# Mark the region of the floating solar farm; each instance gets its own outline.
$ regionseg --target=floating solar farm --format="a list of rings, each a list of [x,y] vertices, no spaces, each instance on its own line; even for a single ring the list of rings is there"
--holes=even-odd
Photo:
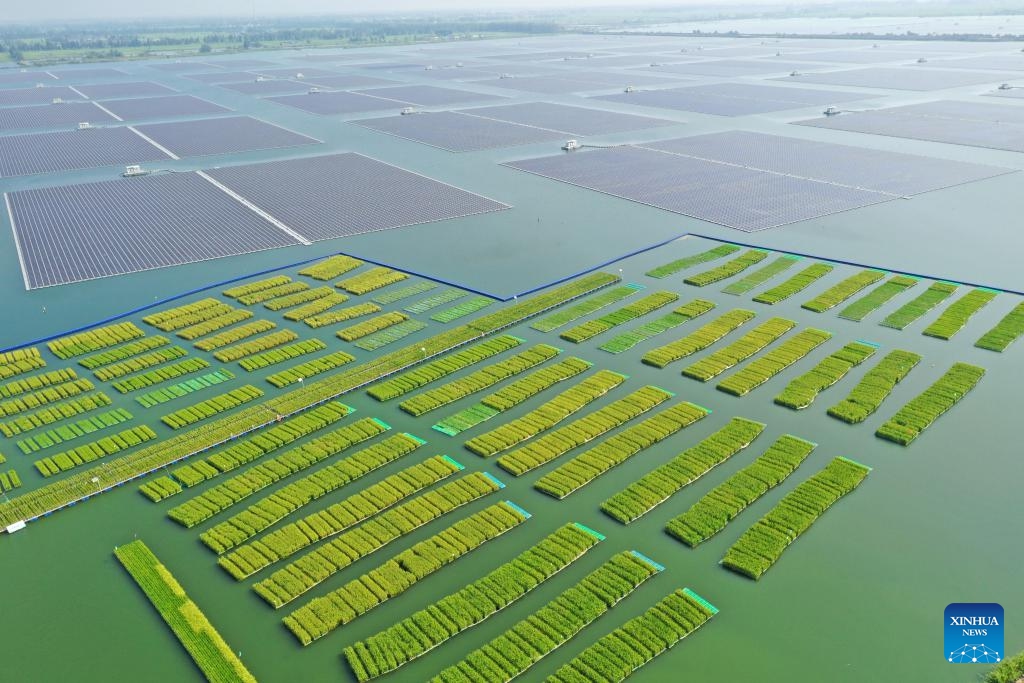
[[[607,95],[596,96],[594,99],[643,107],[695,112],[720,116],[739,116],[780,111],[816,105],[826,105],[833,102],[846,102],[864,99],[872,96],[848,92],[787,88],[765,85],[741,83],[725,83],[703,86],[688,86],[676,88],[643,90]]]

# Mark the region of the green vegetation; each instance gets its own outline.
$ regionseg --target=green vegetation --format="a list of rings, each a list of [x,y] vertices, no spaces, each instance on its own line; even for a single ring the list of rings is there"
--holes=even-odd
[[[213,354],[216,359],[222,362],[232,362],[257,353],[298,340],[300,336],[290,329],[283,329],[262,336],[253,338],[243,342],[218,350]]]
[[[831,333],[813,328],[807,328],[760,357],[756,359],[719,383],[716,389],[735,396],[743,396],[767,381],[804,357],[817,347],[830,339]]]
[[[907,351],[895,350],[888,354],[876,365],[867,372],[846,398],[827,410],[829,416],[851,424],[861,423],[875,412],[896,386],[921,360],[921,355]]]
[[[355,360],[354,356],[343,351],[337,351],[306,362],[268,376],[267,381],[276,387],[282,388],[305,379],[337,368]]]
[[[816,444],[787,434],[782,436],[752,463],[734,474],[707,493],[685,512],[669,521],[665,528],[666,532],[689,546],[694,547],[707,540],[722,530],[745,509],[791,475],[816,448]]]
[[[428,281],[421,281],[411,285],[376,295],[372,299],[373,302],[383,305],[394,303],[412,296],[434,290],[438,286],[436,283]]]
[[[277,324],[271,321],[263,320],[257,320],[196,342],[193,346],[204,351],[212,351],[253,336],[276,328]]]
[[[917,284],[918,280],[912,277],[898,275],[891,278],[864,296],[851,303],[837,314],[842,318],[860,322],[869,314],[880,307],[893,298]]]
[[[354,343],[356,347],[366,351],[373,351],[406,337],[427,327],[426,323],[411,319],[396,324],[382,330],[369,335]]]
[[[158,384],[165,381],[179,377],[208,368],[210,364],[202,358],[187,358],[181,361],[161,367],[136,375],[131,376],[119,381],[112,383],[112,387],[120,393],[126,393]]]
[[[632,619],[592,644],[548,678],[547,683],[618,683],[695,631],[717,614],[718,610],[689,589],[678,589],[641,615]]]
[[[624,299],[636,293],[645,287],[633,283],[609,289],[601,293],[588,298],[583,301],[544,318],[532,324],[530,328],[543,332],[549,332]]]
[[[318,339],[308,339],[274,349],[242,359],[239,364],[245,371],[252,371],[264,368],[311,353],[324,350],[328,346]]]
[[[100,414],[58,427],[17,442],[16,444],[23,454],[28,455],[102,430],[130,420],[134,417],[126,410],[118,408]]]
[[[81,358],[77,361],[79,365],[89,370],[93,370],[99,367],[127,359],[140,354],[168,345],[171,341],[166,337],[158,335],[151,337],[146,337],[119,347]]]
[[[650,294],[613,312],[574,327],[560,334],[561,338],[574,343],[580,343],[630,321],[639,318],[679,299],[679,295],[673,292],[662,291]]]
[[[966,325],[970,318],[995,298],[996,292],[990,290],[977,288],[972,290],[950,305],[934,322],[927,326],[923,332],[924,335],[945,340],[949,340]]]
[[[33,464],[43,477],[47,477],[67,471],[80,466],[111,455],[157,438],[156,433],[148,426],[143,425],[127,429],[121,432],[37,461]]]
[[[171,629],[210,683],[255,682],[255,677],[250,673],[194,602],[188,596],[168,570],[140,539],[114,549],[114,554]]]
[[[1018,683],[1024,676],[1024,653],[1018,653],[1017,655],[1005,659],[1001,662],[993,669],[987,673],[984,679],[984,683]]]
[[[244,321],[252,318],[254,314],[251,311],[243,309],[233,309],[231,311],[188,327],[181,329],[176,332],[176,336],[186,340],[193,340],[212,333],[216,331]]]
[[[263,396],[263,391],[251,385],[246,385],[220,395],[166,415],[161,418],[162,422],[173,429],[179,429],[232,409]]]
[[[16,380],[0,385],[0,398],[10,398],[52,386],[75,380],[78,376],[74,369],[64,368]]]
[[[54,355],[63,360],[87,354],[143,337],[145,333],[133,323],[125,322],[103,327],[64,337],[48,342],[47,346]],[[15,361],[27,360],[35,356],[28,353]],[[7,379],[1,372],[0,379]]]
[[[207,298],[199,301],[154,313],[143,317],[144,322],[166,332],[173,331],[206,321],[231,312],[235,309],[231,306],[215,298]]]
[[[460,299],[467,295],[465,291],[453,288],[449,288],[439,293],[423,299],[403,308],[407,312],[417,314],[425,313],[444,304]]]
[[[267,309],[273,311],[279,311],[288,308],[310,303],[324,298],[331,297],[335,292],[327,286],[312,289],[306,288],[298,292],[282,296],[278,296],[264,301],[263,306]]]
[[[777,258],[767,265],[752,272],[743,278],[723,288],[723,293],[738,295],[746,293],[793,266],[801,258],[796,256],[784,255]]]
[[[764,304],[773,305],[781,302],[802,291],[819,279],[832,271],[834,267],[828,264],[816,263],[807,267],[785,281],[753,297],[753,301]]]
[[[686,357],[711,346],[726,335],[754,318],[755,314],[750,311],[742,309],[735,309],[706,324],[682,338],[663,346],[652,349],[641,358],[643,363],[662,369],[671,363]]]
[[[985,373],[984,368],[964,363],[955,363],[939,380],[900,409],[876,431],[876,436],[906,446],[912,442],[939,417],[956,404],[974,388]]]
[[[820,392],[830,387],[846,376],[849,371],[871,357],[877,351],[875,346],[861,342],[851,342],[829,355],[806,373],[793,379],[780,394],[775,397],[774,403],[795,410],[801,410],[810,406]]]
[[[729,244],[723,244],[701,253],[673,261],[648,271],[646,275],[656,278],[663,278],[681,271],[692,266],[716,260],[740,251],[740,247]]]
[[[342,340],[351,342],[367,336],[373,333],[387,328],[410,319],[407,315],[401,312],[388,312],[367,320],[345,328],[337,332],[336,336]]]
[[[349,296],[338,292],[331,292],[330,294],[319,298],[306,304],[295,307],[284,314],[284,318],[291,321],[303,321],[309,318],[325,313],[336,306],[343,304],[349,300]]]
[[[379,312],[382,310],[380,306],[374,303],[366,302],[333,311],[326,312],[304,318],[303,322],[311,328],[317,328],[342,322],[366,315]]]
[[[221,292],[225,297],[236,299],[255,293],[263,291],[291,283],[293,279],[286,275],[279,275],[257,281],[248,283],[230,288]]]
[[[0,472],[0,493],[6,493],[22,486],[21,480],[16,470],[11,469],[5,472]]]
[[[58,403],[31,413],[20,414],[12,420],[5,422],[0,422],[0,430],[5,436],[10,437],[47,425],[62,421],[71,417],[110,405],[111,401],[107,395],[101,391]]]
[[[641,325],[636,328],[615,337],[599,347],[602,350],[615,354],[624,352],[643,341],[698,317],[711,310],[715,307],[715,303],[702,299],[696,299],[677,308],[672,312],[657,319]]]
[[[182,488],[181,484],[167,476],[161,476],[154,480],[143,484],[139,487],[139,491],[150,500],[155,503],[182,492]]]
[[[29,393],[24,393],[7,400],[0,402],[0,417],[7,417],[28,411],[91,391],[96,388],[92,382],[85,377],[46,387]]]
[[[765,321],[725,347],[719,349],[683,369],[682,375],[704,382],[708,381],[757,353],[795,327],[795,323],[790,320],[776,317]]]
[[[945,282],[934,282],[926,291],[891,314],[881,321],[879,325],[901,330],[905,328],[952,295],[958,288],[956,284]]]
[[[289,282],[291,283],[282,284],[257,292],[240,296],[237,301],[244,305],[254,305],[290,295],[310,290],[310,286],[306,283],[302,282]]]
[[[339,254],[318,262],[299,271],[299,275],[309,276],[314,279],[322,281],[330,280],[340,275],[355,269],[364,264],[363,261],[345,255]]]
[[[479,681],[486,683],[497,681],[508,681],[524,672],[539,660],[567,642],[580,631],[603,615],[660,570],[634,553],[623,552],[617,554],[529,617],[519,622],[489,643],[467,655],[462,661],[442,671],[430,683],[448,683],[456,681]]]
[[[534,485],[534,489],[558,499],[563,499],[630,458],[705,417],[710,412],[706,409],[687,402],[683,402],[660,412],[612,436],[596,446],[582,452],[542,477]]]
[[[455,306],[431,315],[429,319],[443,323],[448,323],[474,313],[495,303],[494,299],[484,296],[477,296],[461,302]]]
[[[686,277],[683,282],[692,285],[702,287],[736,275],[767,258],[769,252],[753,249],[723,264],[706,271]]]
[[[515,602],[581,557],[599,542],[598,537],[575,524],[567,524],[511,560],[454,593],[440,599],[390,627],[346,648],[343,655],[360,683],[390,672],[423,655],[462,632],[485,620]]]
[[[601,504],[602,511],[623,524],[631,523],[665,501],[680,490],[730,458],[748,445],[760,435],[766,425],[745,418],[735,417],[721,429],[680,453],[671,460],[640,478]]]
[[[727,568],[757,581],[779,558],[789,545],[807,531],[814,522],[833,504],[857,488],[870,472],[870,468],[845,458],[838,457],[834,459],[823,469],[803,482],[784,497],[763,517],[743,533],[727,552],[720,563]]]
[[[975,343],[976,347],[998,352],[1002,352],[1019,337],[1024,333],[1024,303],[1020,303],[994,327],[986,333]]]
[[[374,267],[362,273],[336,283],[335,286],[352,294],[361,295],[384,287],[406,279],[410,277],[405,273],[384,267]]]
[[[0,353],[0,381],[28,372],[45,367],[46,363],[40,356],[38,349],[32,347],[4,353]]]
[[[183,382],[158,389],[136,397],[135,401],[146,408],[155,406],[189,394],[196,391],[214,386],[234,378],[235,374],[225,369],[221,369]]]
[[[843,280],[800,306],[805,309],[820,313],[830,309],[845,301],[862,290],[884,278],[885,272],[868,269],[860,272]]]
[[[156,350],[152,352],[134,356],[124,361],[105,366],[93,371],[94,376],[101,381],[108,381],[157,365],[181,358],[187,355],[187,351],[179,346],[168,346]]]

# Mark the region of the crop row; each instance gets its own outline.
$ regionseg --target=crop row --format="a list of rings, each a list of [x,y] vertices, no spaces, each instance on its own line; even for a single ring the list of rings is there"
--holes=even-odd
[[[150,500],[155,503],[182,492],[182,488],[181,484],[167,476],[162,476],[140,485],[139,491]]]
[[[998,352],[1002,352],[1019,337],[1024,333],[1024,303],[1020,303],[994,327],[986,333],[975,343],[976,347]]]
[[[172,429],[179,429],[232,409],[258,398],[265,394],[262,390],[250,385],[246,385],[161,417],[161,421]]]
[[[425,313],[444,304],[452,302],[464,297],[468,294],[463,290],[454,288],[450,288],[430,296],[405,307],[403,310],[410,313],[419,314]]]
[[[434,290],[438,287],[437,283],[426,281],[421,281],[410,285],[377,295],[372,297],[372,301],[378,304],[384,305],[393,303],[413,296],[419,294]]]
[[[867,269],[845,279],[826,290],[822,293],[801,305],[802,308],[819,313],[830,309],[845,301],[862,290],[884,278],[886,273],[877,270]]]
[[[28,455],[116,425],[127,421],[133,418],[131,413],[121,408],[117,408],[94,416],[63,425],[17,442],[18,447],[22,453]]]
[[[356,342],[354,346],[366,351],[374,351],[406,337],[427,327],[426,323],[416,320],[410,319],[391,326],[385,329],[369,335]]]
[[[617,354],[625,351],[648,339],[692,320],[715,308],[715,303],[702,299],[696,299],[655,320],[643,324],[629,331],[616,336],[600,346],[601,350]]]
[[[93,371],[94,376],[101,381],[109,381],[148,368],[187,356],[187,351],[179,346],[167,346],[148,353],[135,356],[126,360],[99,368]]]
[[[327,297],[331,297],[335,292],[328,286],[318,287],[319,288],[306,289],[290,294],[273,298],[263,302],[264,308],[273,311],[277,311],[313,302]]]
[[[642,358],[642,363],[659,368],[663,368],[672,363],[709,347],[731,332],[743,325],[755,317],[753,312],[743,309],[735,309],[724,314],[704,325],[682,338],[651,350],[644,354]]]
[[[172,385],[151,391],[135,397],[135,401],[146,408],[155,406],[189,394],[196,391],[214,386],[234,378],[234,374],[225,368]]]
[[[958,288],[956,284],[945,282],[933,282],[928,289],[881,321],[880,325],[896,329],[902,330],[927,313],[933,308],[951,296]]]
[[[245,324],[196,342],[193,346],[204,351],[212,351],[253,336],[277,328],[277,323],[262,319]]]
[[[251,312],[246,311],[242,312],[226,303],[218,302],[216,304],[192,313],[177,316],[155,325],[159,329],[166,332],[177,331],[178,336],[187,339],[194,339],[205,334],[218,330],[251,317]]]
[[[846,398],[827,410],[829,416],[851,424],[861,423],[874,413],[895,387],[921,360],[921,355],[907,351],[895,350],[888,354],[866,373]]]
[[[975,387],[985,373],[984,368],[964,363],[955,363],[940,379],[918,396],[899,409],[896,414],[879,427],[875,436],[906,446],[912,442],[941,415],[951,408]]]
[[[575,524],[566,524],[516,557],[462,588],[389,627],[345,649],[343,654],[358,681],[362,683],[390,672],[423,655],[462,632],[478,624],[515,602],[581,557],[599,542],[599,537]]]
[[[10,398],[51,386],[74,380],[79,377],[73,368],[63,368],[16,380],[0,385],[0,398]]]
[[[387,312],[351,326],[342,329],[337,332],[336,336],[344,341],[352,342],[373,333],[410,319],[407,315],[401,312]]]
[[[266,302],[277,298],[299,293],[309,290],[310,286],[304,282],[291,282],[275,286],[262,291],[244,295],[238,298],[238,303],[248,306]]]
[[[61,359],[65,359],[87,354],[143,337],[145,333],[132,322],[124,322],[67,336],[48,342],[47,346],[54,355]]]
[[[478,343],[434,361],[422,365],[388,380],[372,386],[367,391],[368,395],[380,402],[394,399],[503,352],[519,346],[523,340],[509,335],[500,336]]]
[[[223,639],[199,608],[189,597],[167,569],[140,539],[114,549],[114,555],[139,586],[209,681],[219,683],[256,683],[256,679],[236,656],[233,650]]]
[[[575,448],[585,444],[641,415],[671,398],[673,394],[654,386],[645,386],[603,407],[552,431],[498,458],[497,465],[515,476],[520,476],[557,458]]]
[[[859,322],[872,312],[903,292],[915,286],[919,282],[916,278],[900,275],[896,275],[867,294],[851,303],[838,313],[839,317]]]
[[[276,387],[281,388],[314,376],[337,368],[355,360],[354,356],[343,351],[337,351],[306,362],[267,376],[267,381]]]
[[[340,275],[355,269],[364,264],[363,261],[342,254],[338,254],[306,267],[299,271],[299,275],[307,276],[317,280],[324,281],[330,280]]]
[[[762,323],[728,345],[715,351],[683,369],[682,375],[704,382],[708,381],[757,353],[795,327],[795,323],[791,320],[775,317]]]
[[[988,304],[996,295],[995,291],[978,288],[972,290],[953,303],[934,321],[923,330],[924,335],[946,340],[951,339],[958,331],[964,327],[972,316]]]
[[[684,278],[684,283],[695,286],[702,287],[736,275],[767,258],[768,253],[761,250],[753,249],[723,264],[705,271]]]
[[[434,314],[430,316],[430,319],[442,323],[448,323],[479,311],[495,303],[494,299],[484,296],[477,296],[461,302],[454,306]]]
[[[486,334],[506,328],[571,301],[621,281],[619,276],[603,272],[594,272],[547,291],[516,302],[492,313],[484,315],[463,326]]]
[[[803,482],[780,500],[778,504],[746,531],[740,537],[727,551],[721,562],[723,566],[748,577],[757,580],[776,562],[789,545],[807,531],[814,522],[833,504],[858,487],[871,470],[867,466],[840,457],[834,459],[823,469]]]
[[[673,495],[746,447],[762,433],[765,424],[735,416],[722,428],[691,447],[683,451],[661,466],[646,474],[601,504],[602,511],[623,524],[631,523],[665,501]]]
[[[636,293],[644,288],[642,285],[629,284],[612,288],[588,298],[579,303],[564,309],[531,324],[530,328],[543,332],[549,332],[624,299]]]
[[[31,413],[20,414],[12,420],[5,422],[0,422],[0,430],[5,436],[10,437],[84,413],[112,404],[110,398],[102,392],[96,392],[46,407]]]
[[[5,493],[21,487],[22,483],[17,471],[13,469],[10,469],[6,472],[0,472],[0,493]]]
[[[37,461],[33,464],[43,477],[48,477],[117,453],[145,442],[155,439],[157,435],[150,427],[143,425],[133,427],[118,433]]]
[[[231,311],[197,324],[178,330],[175,336],[187,340],[194,340],[198,338],[253,318],[254,314],[246,309],[232,309]]]
[[[759,303],[771,305],[777,304],[802,291],[819,279],[830,273],[835,268],[829,264],[819,263],[814,263],[778,285],[763,292],[753,297],[752,300]]]
[[[516,506],[506,503],[497,503],[455,523],[427,539],[419,542],[374,569],[321,597],[317,597],[284,618],[283,623],[303,645],[307,645],[392,598],[399,596],[419,582],[481,546],[525,522],[530,517]]]
[[[851,342],[834,352],[814,366],[811,370],[793,379],[780,394],[775,397],[774,403],[795,410],[801,410],[810,406],[820,392],[832,386],[844,377],[853,368],[861,364],[875,353],[876,346],[861,342]]]
[[[111,386],[120,393],[126,393],[158,384],[165,381],[203,370],[209,367],[209,362],[201,358],[187,358],[183,360],[114,382]]]
[[[255,293],[260,292],[292,282],[292,278],[286,275],[279,275],[256,281],[236,286],[223,291],[222,294],[226,297],[235,299]]]
[[[746,293],[793,266],[797,263],[799,257],[788,255],[782,255],[766,265],[750,273],[741,279],[723,288],[723,293],[734,295],[740,295]]]
[[[349,484],[385,465],[409,454],[426,443],[410,434],[400,433],[374,444],[336,462],[327,465],[288,484],[214,526],[201,536],[204,543],[219,554],[244,542],[315,500]]]
[[[210,297],[187,304],[155,312],[143,317],[143,321],[148,324],[157,327],[168,325],[170,331],[191,323],[186,323],[176,326],[171,322],[178,318],[187,318],[193,315],[199,314],[208,309],[217,310],[228,305],[215,298]]]
[[[355,318],[379,312],[382,310],[380,306],[374,303],[366,302],[344,308],[315,315],[304,318],[303,322],[311,328],[318,328],[347,321]]]
[[[421,527],[463,506],[500,490],[503,485],[488,474],[477,472],[468,474],[417,496],[342,534],[277,570],[268,577],[254,584],[253,590],[275,608],[291,602],[340,571]],[[220,558],[217,563],[237,579],[241,580],[262,568],[266,559],[251,553],[245,554],[241,551],[249,546],[244,546],[238,550]]]
[[[466,449],[482,457],[490,457],[551,428],[621,384],[626,380],[626,376],[607,370],[600,370],[522,416],[510,421],[465,442]]]
[[[33,347],[30,349],[21,349],[11,352],[0,354],[0,368],[0,380],[6,379],[38,369],[45,367],[46,363],[39,355],[38,349]]]
[[[542,477],[534,485],[534,489],[558,499],[563,499],[637,454],[705,417],[709,414],[708,410],[687,402],[683,402],[660,412],[624,430],[593,447],[580,453]]]
[[[308,339],[277,348],[242,359],[239,364],[244,369],[248,371],[254,371],[308,354],[323,350],[327,348],[326,344],[318,339]]]
[[[715,607],[689,589],[677,590],[640,615],[635,617],[586,648],[547,679],[547,683],[620,683],[636,671],[698,629],[719,612]]]
[[[93,390],[95,387],[91,381],[85,378],[80,378],[50,386],[0,402],[0,417],[7,417],[21,413]]]
[[[749,465],[738,471],[708,492],[686,511],[670,520],[665,527],[667,533],[691,547],[695,547],[721,531],[746,508],[782,482],[797,469],[817,446],[813,443],[788,434],[779,438],[761,455]]]
[[[335,286],[352,294],[361,295],[384,287],[406,279],[410,277],[405,273],[384,267],[376,267],[336,283]]]
[[[538,661],[564,644],[630,594],[659,570],[633,553],[622,552],[617,554],[527,618],[519,622],[481,648],[476,649],[455,665],[450,666],[431,679],[431,683],[452,683],[470,681],[485,683],[510,680],[520,675]]]
[[[672,292],[662,291],[647,295],[617,310],[595,319],[576,326],[560,334],[561,338],[574,343],[580,343],[618,326],[652,312],[679,299],[679,294]]]
[[[673,261],[648,271],[646,275],[656,278],[664,278],[698,264],[709,262],[732,254],[739,251],[740,247],[730,244],[723,244],[703,252]]]
[[[398,406],[405,412],[414,416],[418,416],[461,399],[535,367],[561,353],[561,349],[545,344],[541,344],[479,369],[465,376],[411,397],[401,402]]]
[[[289,329],[283,329],[262,336],[253,338],[237,344],[220,349],[213,354],[216,359],[222,362],[232,362],[257,353],[298,340],[300,335]]]
[[[327,296],[323,297],[309,303],[294,308],[285,313],[283,317],[288,320],[293,321],[303,321],[309,318],[325,313],[331,309],[344,303],[350,300],[348,296],[339,292],[332,292]]]
[[[150,351],[168,345],[171,341],[165,336],[158,335],[150,337],[146,337],[124,345],[81,358],[77,361],[80,366],[90,370],[112,363],[125,360],[133,356]]]
[[[744,396],[751,391],[803,358],[816,348],[831,338],[831,333],[813,328],[807,328],[742,368],[718,384],[716,389],[735,396]]]

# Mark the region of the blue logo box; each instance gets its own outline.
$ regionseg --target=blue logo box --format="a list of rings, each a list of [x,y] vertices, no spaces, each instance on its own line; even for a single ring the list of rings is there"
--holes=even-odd
[[[962,664],[992,664],[1002,660],[1004,653],[1004,611],[1001,605],[994,603],[952,603],[947,606],[944,613],[944,657],[949,663]]]

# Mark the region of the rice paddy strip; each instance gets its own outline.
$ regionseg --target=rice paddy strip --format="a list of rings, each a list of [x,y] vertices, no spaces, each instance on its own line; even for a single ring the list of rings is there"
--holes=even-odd
[[[870,472],[870,468],[845,458],[834,459],[823,469],[803,482],[779,501],[777,505],[741,535],[734,545],[729,548],[721,562],[723,566],[742,575],[757,580],[779,559],[787,547],[807,531],[814,522],[832,505],[857,488]]]
[[[174,495],[180,494],[183,490],[181,484],[167,476],[162,476],[140,485],[139,491],[152,502],[156,503]]]
[[[312,353],[321,351],[327,348],[326,344],[318,339],[308,339],[274,349],[242,359],[238,364],[244,369],[251,372]]]
[[[263,306],[267,309],[273,311],[279,311],[284,309],[302,305],[316,301],[331,296],[335,293],[328,285],[311,289],[306,288],[298,292],[273,298],[263,302]]]
[[[487,420],[525,401],[557,383],[576,376],[592,367],[591,363],[575,357],[570,357],[552,365],[535,371],[491,394],[482,398],[480,403],[456,413],[434,424],[432,428],[449,436],[454,436]]]
[[[864,296],[854,301],[839,312],[838,316],[845,319],[856,321],[862,321],[868,315],[895,297],[916,285],[918,280],[912,277],[898,275],[891,278]]]
[[[216,385],[234,378],[234,374],[224,368],[193,379],[146,393],[134,398],[144,408],[152,407],[186,395],[190,393]]]
[[[343,656],[360,683],[391,672],[427,653],[450,639],[487,619],[521,598],[581,557],[600,542],[599,537],[575,524],[566,524],[510,561],[457,591],[385,629],[344,649]]]
[[[861,423],[875,412],[896,386],[921,360],[921,355],[907,351],[895,350],[885,356],[878,364],[868,371],[847,397],[826,411],[829,416],[851,424]]]
[[[641,359],[643,363],[659,368],[663,368],[672,363],[709,347],[731,332],[738,328],[755,317],[753,312],[743,309],[735,309],[702,326],[688,335],[663,346],[654,348],[646,353]]]
[[[736,396],[744,396],[804,357],[832,337],[831,333],[813,328],[807,328],[779,345],[761,357],[754,359],[750,363],[722,381],[716,386],[718,390]]]
[[[168,570],[140,539],[114,549],[114,555],[150,601],[208,680],[220,683],[255,683],[256,679],[248,670],[194,602],[189,597]]]
[[[286,312],[283,317],[288,320],[293,321],[301,321],[326,312],[335,307],[349,301],[349,297],[339,292],[331,292],[330,294],[306,304],[295,307]]]
[[[371,299],[375,303],[383,305],[394,303],[412,296],[430,291],[438,287],[438,284],[428,281],[423,281],[391,291],[379,294]]]
[[[812,299],[802,304],[801,308],[819,313],[829,310],[871,285],[877,282],[885,277],[885,273],[877,270],[867,269],[843,280]]]
[[[421,300],[404,308],[406,312],[417,314],[424,313],[445,304],[463,298],[468,293],[459,289],[450,288]]]
[[[267,381],[276,387],[281,388],[314,376],[337,368],[355,360],[354,356],[343,351],[337,351],[308,361],[279,372],[267,376]]]
[[[985,373],[985,368],[958,362],[953,365],[939,380],[900,409],[875,432],[876,436],[906,446],[910,444],[939,417],[955,405],[975,387]]]
[[[231,329],[199,341],[195,342],[194,347],[204,351],[212,351],[253,336],[275,329],[278,324],[267,320],[258,320]]]
[[[12,420],[0,423],[0,431],[8,438],[48,425],[56,423],[77,415],[111,405],[111,399],[102,392],[95,392],[50,405],[30,413],[23,413],[18,415]]]
[[[577,447],[585,444],[649,411],[672,397],[671,393],[653,386],[645,386],[583,417],[577,419],[537,439],[498,458],[497,465],[517,477],[554,460]]]
[[[1019,337],[1024,333],[1024,303],[1020,303],[995,326],[981,337],[973,346],[991,351],[1002,352]]]
[[[28,349],[21,349],[14,351],[0,354],[0,381],[28,372],[45,367],[47,363],[40,356],[38,349],[33,347]]]
[[[161,417],[161,421],[172,429],[177,429],[194,424],[247,403],[263,396],[263,391],[251,385],[245,385],[220,395],[174,412]]]
[[[292,282],[292,278],[286,275],[278,275],[265,279],[236,286],[223,291],[222,294],[226,297],[236,299],[251,294],[264,291],[272,288],[287,284]]]
[[[138,355],[121,362],[111,364],[93,371],[94,376],[101,381],[108,381],[158,365],[182,358],[187,355],[187,351],[179,346],[167,346],[148,353]]]
[[[330,280],[363,265],[363,261],[344,255],[338,254],[306,267],[297,272],[300,275],[307,276],[317,280],[324,281]]]
[[[127,393],[159,384],[163,382],[206,369],[210,367],[209,362],[201,358],[185,358],[184,360],[157,368],[113,382],[111,386],[120,393]]]
[[[643,516],[673,495],[746,447],[760,435],[766,425],[745,418],[734,417],[724,427],[677,455],[671,460],[640,478],[602,503],[600,507],[603,512],[622,524],[628,524]]]
[[[163,331],[172,331],[204,321],[232,311],[233,307],[215,298],[210,297],[202,300],[153,313],[142,318],[144,322]]]
[[[65,424],[16,442],[17,446],[22,453],[27,455],[71,441],[77,438],[109,428],[133,419],[132,414],[123,408],[117,408],[88,418]]]
[[[677,590],[640,615],[602,637],[547,678],[548,683],[619,683],[702,626],[718,613],[718,609],[689,589]]]
[[[254,305],[262,303],[282,297],[310,290],[310,286],[304,282],[292,282],[283,284],[257,292],[241,296],[237,299],[240,304],[245,305]]]
[[[752,248],[745,253],[723,264],[709,270],[683,278],[685,284],[702,287],[736,275],[767,258],[768,252]]]
[[[751,298],[755,302],[770,305],[779,303],[802,291],[819,279],[830,273],[835,268],[828,264],[816,263],[809,266],[780,284],[761,293]]]
[[[134,342],[82,358],[77,361],[79,365],[89,370],[93,370],[99,367],[124,360],[143,353],[168,345],[170,341],[166,336],[156,335],[151,337],[146,337]]]
[[[186,528],[191,528],[219,514],[244,499],[277,482],[307,469],[324,460],[388,431],[390,427],[373,418],[364,418],[320,436],[313,440],[253,466],[206,490],[200,494],[168,510],[167,517]]]
[[[470,503],[481,499],[502,489],[504,485],[495,478],[479,471],[463,476],[417,496],[344,533],[300,557],[253,585],[253,590],[272,606],[278,608],[296,599],[340,571],[420,528]],[[244,554],[240,550],[220,558],[217,563],[236,579],[241,580],[262,569],[267,558],[250,553]]]
[[[885,318],[879,324],[886,327],[902,330],[952,295],[959,288],[956,284],[945,282],[934,282],[926,291]]]
[[[719,259],[740,251],[740,247],[730,244],[723,244],[704,252],[673,261],[648,271],[646,275],[656,278],[664,278],[693,266]]]
[[[477,296],[459,303],[455,306],[431,315],[430,319],[437,322],[446,323],[459,319],[483,309],[495,303],[494,299],[484,296]]]
[[[232,309],[231,311],[200,323],[181,329],[176,332],[176,336],[185,340],[194,340],[201,337],[252,318],[255,315],[250,311],[246,309]]]
[[[533,485],[536,490],[558,499],[563,499],[635,455],[700,420],[711,412],[706,409],[687,402],[683,402],[658,413],[614,435],[595,446],[582,452],[542,477]]]
[[[628,284],[608,289],[602,292],[544,318],[530,325],[532,329],[543,332],[549,332],[624,299],[644,289],[644,285]]]
[[[677,308],[672,312],[658,319],[641,325],[634,329],[619,335],[597,348],[615,354],[624,352],[639,343],[696,318],[711,310],[715,307],[715,303],[702,299],[696,299]]]
[[[361,295],[407,279],[409,275],[403,272],[384,267],[375,267],[346,279],[335,283],[335,287],[342,289],[354,295]]]
[[[10,469],[5,472],[0,472],[0,493],[6,493],[21,487],[22,486],[22,482],[16,470]]]
[[[877,350],[876,346],[861,342],[851,342],[829,355],[806,373],[793,379],[780,394],[775,397],[774,403],[795,410],[801,410],[810,406],[820,392],[830,387],[846,376],[849,371],[871,357]]]
[[[704,382],[708,381],[757,353],[795,327],[794,321],[776,317],[765,321],[725,347],[719,349],[683,369],[682,375]]]
[[[400,340],[427,327],[426,323],[415,320],[407,320],[367,336],[360,340],[353,345],[365,351],[373,351]]]
[[[607,370],[600,371],[583,380],[522,416],[510,421],[465,442],[465,448],[482,457],[491,457],[549,429],[620,385],[627,379],[624,375]]]
[[[289,329],[284,329],[220,349],[213,354],[218,361],[226,363],[236,361],[251,355],[298,340],[298,334]]]
[[[156,433],[149,427],[145,425],[140,425],[63,452],[34,462],[36,468],[43,477],[49,477],[131,448],[140,444],[157,438]]]
[[[970,318],[996,297],[996,292],[987,289],[975,288],[948,306],[942,314],[921,333],[925,335],[945,340],[949,340],[966,325]]]
[[[401,402],[398,406],[405,412],[416,417],[466,397],[533,368],[561,354],[561,349],[545,344],[540,344],[536,346],[513,355],[505,359],[481,368],[465,376],[442,385],[415,395]]]
[[[94,329],[60,338],[47,343],[48,348],[54,355],[63,360],[91,353],[143,337],[146,334],[133,323],[125,322]],[[38,356],[38,350],[35,356],[28,354],[16,360],[25,360],[29,358]]]
[[[670,520],[665,527],[666,533],[693,548],[721,531],[745,509],[788,478],[817,447],[814,443],[786,434],[774,442],[768,449],[749,465],[740,470],[708,492],[686,511]]]
[[[0,398],[11,398],[52,386],[62,384],[79,378],[76,372],[73,368],[63,368],[16,380],[0,385]]]
[[[352,342],[410,319],[406,314],[399,312],[387,312],[356,324],[342,329],[336,332],[336,336],[344,341]]]
[[[377,304],[369,302],[365,302],[337,310],[322,313],[304,318],[303,322],[311,328],[318,328],[343,322],[366,315],[379,312],[382,310]]]
[[[793,266],[801,258],[793,255],[784,255],[777,258],[770,263],[752,272],[743,278],[723,288],[721,292],[733,295],[740,295],[746,293]]]
[[[95,385],[89,380],[85,378],[79,378],[43,388],[29,393],[25,393],[4,401],[0,402],[0,417],[7,417],[27,412],[34,409],[85,393],[95,389]]]
[[[620,552],[529,617],[519,622],[484,646],[470,653],[461,661],[445,669],[432,679],[430,683],[449,683],[453,681],[477,681],[484,683],[510,680],[522,674],[538,661],[566,643],[582,630],[607,612],[660,570],[637,553]]]
[[[576,326],[560,334],[559,337],[573,343],[580,343],[630,321],[641,317],[678,300],[679,294],[672,292],[662,291],[647,295],[615,311],[595,319]]]

